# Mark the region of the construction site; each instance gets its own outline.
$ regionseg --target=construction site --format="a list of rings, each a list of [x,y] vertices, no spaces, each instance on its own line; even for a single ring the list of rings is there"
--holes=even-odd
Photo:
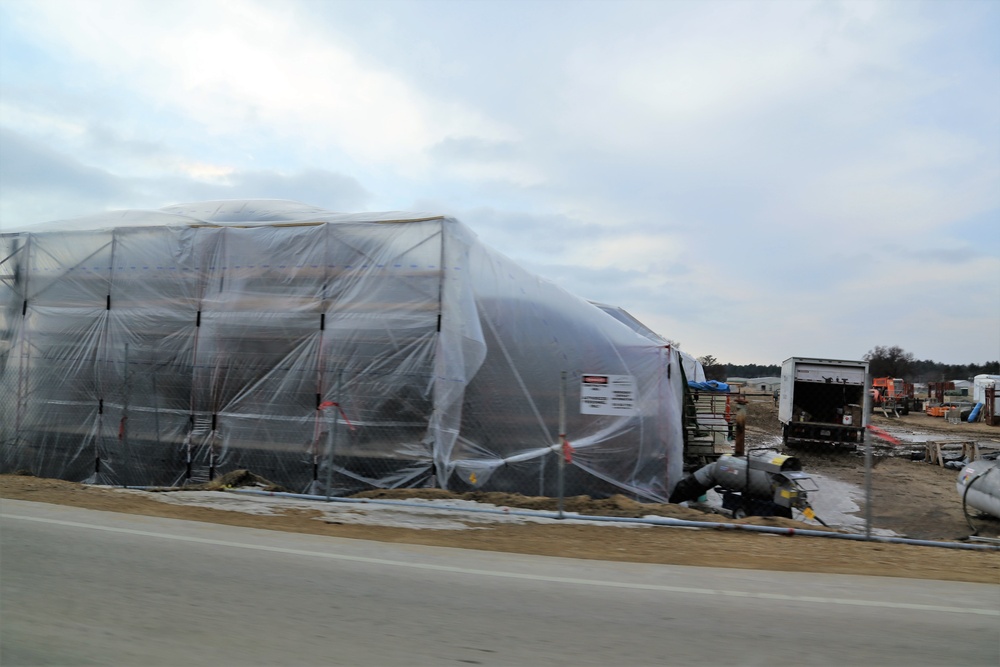
[[[403,513],[459,512],[458,524],[479,526],[491,514],[489,531],[546,529],[569,534],[611,517],[629,523],[816,537],[837,552],[840,540],[907,547],[933,543],[959,550],[995,550],[1000,528],[996,376],[918,388],[894,378],[869,378],[867,362],[789,357],[778,381],[707,382],[700,363],[617,307],[585,301],[525,271],[480,243],[460,222],[443,216],[343,215],[287,202],[211,202],[61,223],[57,228],[2,235],[3,301],[0,305],[0,469],[4,497],[114,506],[146,511],[230,517],[260,510],[246,496],[235,510],[231,491],[239,488],[297,505],[272,510],[296,530],[369,530],[387,540],[386,513],[370,509],[381,503],[425,503]],[[453,539],[511,550],[532,549],[510,535],[497,542],[462,530]],[[768,551],[770,567],[804,568]],[[348,507],[352,520],[328,516],[333,506]],[[753,567],[740,553],[726,561],[732,567]],[[531,528],[505,523],[524,511]],[[623,558],[650,551],[635,544]]]
[[[807,520],[754,516],[738,519],[718,504],[700,503],[671,504],[641,503],[618,494],[604,499],[575,495],[564,499],[564,519],[556,518],[557,498],[495,492],[458,493],[436,489],[373,490],[336,501],[281,496],[280,488],[251,473],[222,477],[213,485],[183,489],[129,489],[10,474],[0,475],[0,497],[97,509],[323,535],[580,558],[790,571],[808,571],[994,583],[1000,578],[1000,558],[992,551],[946,549],[881,541],[878,536],[894,535],[943,543],[967,543],[974,526],[978,535],[1000,537],[1000,520],[980,512],[964,510],[955,488],[956,471],[916,453],[943,450],[947,460],[959,460],[962,440],[980,443],[980,455],[995,453],[1000,445],[985,425],[956,425],[918,413],[901,418],[874,417],[875,424],[909,439],[906,445],[879,445],[872,472],[873,541],[811,538],[802,531],[833,531],[863,537],[865,458],[855,452],[796,453],[804,468],[816,476],[820,490],[812,498],[816,507],[831,510],[824,520],[841,523],[827,528]],[[781,429],[774,404],[767,396],[749,396],[745,405],[746,447],[766,449],[780,441]],[[719,526],[756,526],[800,535],[788,541],[738,529],[673,530],[663,526],[587,521],[576,516],[619,518],[663,517],[693,524],[712,523]]]

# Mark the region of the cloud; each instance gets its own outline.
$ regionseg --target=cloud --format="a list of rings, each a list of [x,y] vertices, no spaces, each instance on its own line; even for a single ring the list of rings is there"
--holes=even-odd
[[[556,214],[538,214],[485,207],[476,207],[452,212],[477,231],[484,242],[506,253],[512,253],[524,258],[550,259],[554,256],[565,256],[569,248],[581,244],[588,247],[596,240],[607,239],[608,232],[598,225],[566,215]]]
[[[160,160],[170,157],[170,152],[163,143],[140,137],[130,136],[124,136],[121,132],[117,131],[105,120],[90,121],[83,130],[81,139],[85,146],[98,153],[115,158],[122,157],[137,161]]]
[[[7,128],[0,127],[0,230],[16,227],[26,223],[78,216],[88,212],[116,206],[125,207],[137,197],[130,183],[100,168],[84,164],[71,156],[63,154]]]
[[[349,51],[306,23],[308,16],[296,15],[293,7],[241,0],[223,3],[178,1],[155,6],[146,2],[34,3],[16,14],[33,29],[34,40],[72,52],[80,68],[97,70],[145,99],[145,104],[168,107],[204,132],[225,137],[260,131],[272,140],[305,143],[316,150],[330,144],[361,162],[405,161],[420,170],[423,151],[453,135],[502,140],[510,132],[459,102],[429,97],[361,53]]]
[[[974,262],[978,262],[985,259],[989,260],[989,256],[980,249],[970,244],[956,244],[952,242],[949,247],[940,247],[916,249],[897,247],[887,248],[887,251],[905,261],[910,260],[916,260],[922,263],[926,262],[929,268],[933,266],[944,265],[949,268],[967,269]]]
[[[228,172],[220,182],[207,182],[194,179],[177,179],[172,187],[165,188],[161,185],[151,184],[163,191],[181,193],[187,201],[222,199],[286,199],[314,205],[333,211],[350,212],[365,209],[372,195],[354,178],[319,169],[309,169],[291,174],[262,170]]]
[[[998,7],[996,3],[760,2],[581,2],[569,13],[564,3],[452,2],[127,1],[0,3],[0,4],[0,119],[2,126],[0,225],[37,221],[119,207],[155,208],[177,202],[225,198],[289,198],[335,210],[430,210],[460,217],[486,243],[580,296],[620,305],[691,352],[733,361],[778,361],[793,354],[858,356],[876,344],[912,345],[917,356],[945,360],[998,356],[1000,302],[987,277],[1000,275],[1000,163]],[[905,287],[887,302],[885,282]]]
[[[121,187],[120,181],[103,170],[84,165],[71,157],[60,154],[43,144],[31,140],[9,129],[0,127],[0,188],[4,193],[4,198],[9,197],[20,191],[27,191],[33,194],[72,191],[80,195],[89,194],[94,200],[103,200],[127,193],[127,189]]]
[[[545,182],[545,176],[543,172],[530,164],[528,157],[524,153],[523,144],[518,142],[488,140],[478,137],[452,137],[446,138],[426,150],[428,156],[444,175],[461,181],[499,181],[508,182],[516,187],[537,187]]]
[[[113,209],[140,207],[157,207],[189,201],[221,199],[287,199],[309,203],[333,210],[352,211],[363,209],[372,195],[353,177],[315,168],[286,173],[270,170],[213,170],[210,165],[189,165],[168,175],[161,174],[154,178],[116,174],[98,167],[90,166],[8,129],[0,127],[0,211],[5,229],[51,220],[76,217]]]

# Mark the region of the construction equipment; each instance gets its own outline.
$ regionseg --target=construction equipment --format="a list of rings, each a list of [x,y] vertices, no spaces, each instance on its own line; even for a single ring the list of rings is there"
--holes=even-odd
[[[889,417],[891,412],[894,416],[908,415],[914,401],[914,385],[900,378],[881,377],[872,379],[872,408],[881,410]]]
[[[735,518],[750,516],[780,516],[792,519],[792,509],[800,510],[807,518],[823,522],[817,518],[809,503],[808,494],[817,491],[818,487],[813,479],[802,471],[801,463],[794,457],[770,453],[765,455],[751,455],[747,457],[725,456],[685,477],[676,485],[670,497],[670,502],[678,503],[697,499],[713,488],[717,488],[721,494],[723,508],[732,511]]]

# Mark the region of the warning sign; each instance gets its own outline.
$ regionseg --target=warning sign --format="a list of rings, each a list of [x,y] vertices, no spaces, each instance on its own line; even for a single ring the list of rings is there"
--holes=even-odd
[[[626,375],[612,375],[584,374],[581,379],[581,397],[580,410],[581,414],[628,416],[634,415],[636,408],[636,394],[634,377]]]

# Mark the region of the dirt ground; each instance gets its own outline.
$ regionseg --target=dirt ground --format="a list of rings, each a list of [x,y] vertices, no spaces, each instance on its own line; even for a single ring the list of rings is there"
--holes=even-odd
[[[781,536],[724,529],[632,528],[571,523],[525,524],[467,523],[478,530],[427,530],[323,521],[319,510],[292,509],[278,515],[262,515],[164,502],[166,494],[100,487],[22,475],[0,475],[0,497],[112,511],[348,538],[592,559],[736,568],[874,575],[991,583],[1000,584],[1000,553],[802,536]],[[957,471],[889,454],[900,454],[898,447],[879,447],[872,477],[874,526],[913,538],[948,541],[963,539],[971,534],[955,486]],[[735,522],[730,517],[675,505],[651,505],[616,496],[608,499],[566,498],[565,511],[587,514],[634,517],[656,515],[692,520],[757,524],[815,530],[823,528],[786,519],[754,517]],[[919,414],[900,419],[875,418],[876,423],[895,432],[941,433],[941,437],[990,441],[1000,436],[1000,428],[968,424],[951,425]],[[514,508],[555,510],[556,499],[482,493],[459,496],[435,489],[371,491],[361,495],[373,498],[459,498]],[[865,459],[855,452],[796,452],[807,470],[863,487]],[[781,427],[770,401],[748,405],[747,444],[750,449],[774,443]],[[1000,536],[1000,520],[975,513],[973,520],[982,536]],[[223,480],[237,487],[252,478]]]
[[[874,529],[890,530],[901,536],[917,539],[940,540],[957,540],[972,533],[956,488],[959,471],[911,458],[910,452],[922,453],[926,448],[906,444],[909,440],[978,441],[984,454],[1000,452],[1000,427],[977,423],[951,424],[941,418],[930,417],[922,413],[914,413],[900,418],[888,418],[877,413],[870,417],[873,425],[898,437],[905,443],[897,446],[868,435],[873,444],[872,491],[872,520]],[[788,452],[801,460],[805,471],[817,473],[865,488],[865,462],[862,452],[835,450],[821,447]],[[748,405],[747,424],[747,448],[752,448],[776,443],[780,437],[781,426],[777,419],[777,410],[770,402],[752,402]],[[970,520],[980,536],[1000,538],[1000,520],[969,508]],[[864,501],[859,515],[864,516]]]
[[[1000,553],[804,537],[790,537],[720,530],[695,530],[655,527],[640,529],[571,524],[487,525],[481,530],[424,530],[317,522],[318,512],[294,510],[278,516],[258,515],[166,503],[157,497],[167,494],[144,493],[27,476],[4,475],[0,477],[0,497],[82,507],[92,509],[200,521],[282,531],[327,535],[336,537],[590,559],[770,570],[875,575],[992,583],[1000,583]],[[674,509],[686,518],[706,516],[678,506]],[[754,521],[774,525],[788,525],[791,521],[758,519]]]

